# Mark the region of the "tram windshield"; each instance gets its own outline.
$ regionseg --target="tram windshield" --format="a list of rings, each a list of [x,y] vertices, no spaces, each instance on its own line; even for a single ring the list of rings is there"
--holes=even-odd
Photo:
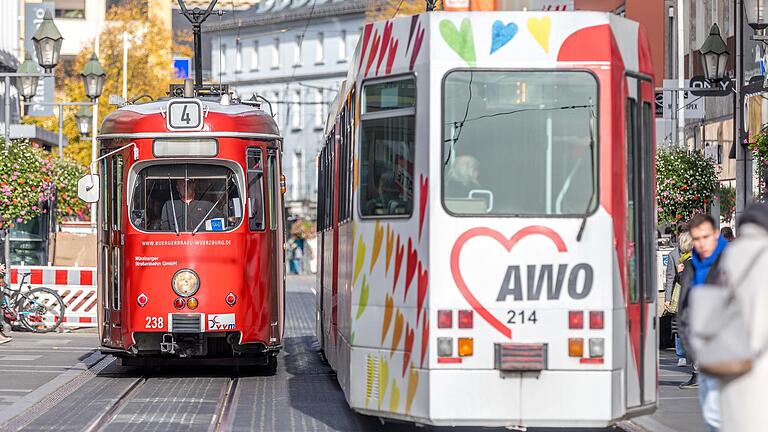
[[[169,164],[151,166],[141,170],[137,176],[130,211],[131,222],[139,229],[155,232],[175,232],[228,231],[238,226],[242,217],[243,207],[235,173],[230,169],[223,166],[196,164]]]
[[[597,208],[597,81],[590,73],[577,71],[514,71],[466,70],[450,72],[444,81],[443,178],[443,199],[445,207],[451,214],[470,215],[521,215],[526,216],[585,215]]]

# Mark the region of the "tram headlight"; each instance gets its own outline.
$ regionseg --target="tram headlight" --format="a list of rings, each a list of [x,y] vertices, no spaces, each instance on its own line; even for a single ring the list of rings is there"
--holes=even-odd
[[[199,288],[199,277],[193,270],[187,269],[182,269],[175,273],[172,279],[172,290],[178,295],[184,297],[189,297],[195,294]]]

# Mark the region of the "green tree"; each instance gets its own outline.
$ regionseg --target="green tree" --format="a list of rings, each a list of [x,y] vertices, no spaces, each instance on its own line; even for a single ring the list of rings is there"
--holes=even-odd
[[[189,32],[179,32],[175,39],[181,43],[174,45],[171,32],[160,18],[150,13],[138,2],[123,2],[108,10],[106,17],[107,22],[100,34],[99,60],[106,72],[106,77],[102,96],[98,100],[99,123],[117,107],[108,105],[108,95],[122,95],[122,72],[123,32],[127,32],[129,41],[128,60],[128,98],[146,95],[154,99],[166,96],[173,76],[172,55],[191,56],[191,49],[184,43],[192,39]],[[69,73],[62,67],[56,69],[57,83],[64,83],[61,99],[69,101],[87,101],[80,73],[94,51],[93,42],[84,45],[73,63]],[[77,108],[65,109],[64,134],[69,139],[69,145],[64,151],[65,155],[85,166],[91,162],[91,140],[81,140],[74,117]],[[53,131],[58,131],[56,117],[25,118],[25,123],[32,123]]]
[[[657,155],[656,163],[657,175],[657,215],[659,223],[668,223],[675,224],[688,221],[696,213],[708,212],[718,187],[717,170],[715,163],[700,152],[692,152],[682,149],[673,149],[669,150],[660,150]]]

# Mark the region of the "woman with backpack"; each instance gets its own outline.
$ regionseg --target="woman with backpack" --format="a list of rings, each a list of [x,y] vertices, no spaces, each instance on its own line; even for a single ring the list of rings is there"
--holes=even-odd
[[[745,211],[739,226],[739,236],[729,247],[723,258],[723,271],[728,282],[725,287],[729,292],[731,299],[735,299],[735,317],[741,317],[744,335],[743,350],[744,355],[740,358],[737,356],[722,365],[730,363],[729,372],[720,374],[722,432],[750,432],[765,431],[768,426],[768,347],[768,285],[765,280],[765,270],[768,266],[768,205],[762,203],[753,205]],[[725,334],[722,338],[733,341],[734,336]],[[717,346],[711,346],[710,350],[718,350]]]
[[[690,355],[690,351],[686,349],[686,345],[683,336],[683,326],[678,318],[680,316],[682,305],[680,299],[685,299],[692,283],[694,271],[692,261],[693,240],[689,232],[684,232],[680,234],[678,241],[681,255],[675,264],[677,272],[674,282],[673,288],[670,294],[670,300],[666,307],[669,312],[675,314],[675,324],[677,331],[675,334],[675,343],[676,353],[682,361],[678,361],[678,366],[683,366],[687,364],[693,364],[692,356]],[[693,373],[688,381],[680,385],[680,388],[695,388],[698,386],[697,381],[697,373],[694,368]]]

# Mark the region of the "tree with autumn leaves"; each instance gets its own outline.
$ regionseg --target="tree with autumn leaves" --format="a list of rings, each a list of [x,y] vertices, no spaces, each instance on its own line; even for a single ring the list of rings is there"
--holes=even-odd
[[[171,31],[164,23],[162,18],[152,14],[139,2],[123,2],[107,10],[105,26],[100,34],[98,58],[106,72],[106,78],[102,96],[98,100],[99,122],[117,108],[108,104],[109,95],[122,95],[122,85],[123,32],[127,32],[129,41],[128,60],[128,99],[146,95],[154,99],[166,96],[174,75],[172,60],[173,55],[192,56],[191,48],[184,44],[175,45],[174,40],[185,42],[191,41],[191,32],[181,32],[173,39]],[[94,42],[83,46],[68,72],[63,68],[56,69],[57,83],[62,83],[61,99],[68,101],[87,101],[80,73],[94,51]],[[69,139],[69,145],[64,151],[65,155],[86,167],[91,162],[91,140],[81,140],[74,117],[75,109],[65,112],[64,135]],[[57,117],[32,118],[28,117],[23,120],[27,123],[32,123],[53,131],[57,131]]]

